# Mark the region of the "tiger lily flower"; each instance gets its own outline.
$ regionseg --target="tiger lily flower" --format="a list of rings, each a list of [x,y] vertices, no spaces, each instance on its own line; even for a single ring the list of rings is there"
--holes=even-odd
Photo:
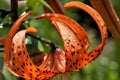
[[[31,14],[32,13],[28,12],[27,13],[23,15],[15,22],[10,30],[8,35],[5,41],[4,54],[4,63],[10,72],[14,75],[18,77],[22,77],[27,79],[30,80],[43,80],[43,79],[45,80],[49,78],[50,77],[54,76],[56,74],[53,71],[48,69],[49,68],[43,67],[50,64],[47,64],[43,66],[41,65],[42,66],[38,66],[34,65],[34,64],[28,54],[27,49],[26,51],[25,40],[25,33],[31,32],[35,33],[33,32],[36,32],[36,29],[32,28],[29,28],[26,30],[21,31],[16,34],[16,32],[23,20]],[[55,53],[63,53],[63,54],[65,53],[60,51],[62,50],[58,49],[57,49]],[[57,57],[62,56],[60,55],[56,55],[58,56],[54,55]],[[10,62],[11,60],[12,64]],[[45,64],[45,63],[46,62],[42,63]]]
[[[80,25],[70,18],[63,15],[59,14],[48,13],[40,15],[36,17],[37,19],[46,18],[50,20],[53,24],[56,29],[60,35],[64,43],[64,51],[66,55],[65,58],[66,56],[66,68],[65,72],[73,71],[77,71],[81,68],[85,66],[87,64],[95,59],[100,55],[101,51],[102,51],[107,39],[107,31],[106,26],[102,18],[94,9],[87,5],[83,4],[84,3],[73,1],[75,2],[69,2],[64,5],[64,9],[65,8],[75,7],[80,9],[88,13],[94,20],[97,24],[101,34],[101,43],[89,53],[88,54],[87,50],[89,46],[89,40],[86,33],[82,27]]]
[[[25,45],[25,34],[31,32],[35,32],[37,31],[33,28],[29,28],[25,30],[19,31],[21,32],[16,33],[17,29],[25,18],[30,15],[30,12],[27,13],[19,18],[13,25],[6,39],[5,43],[4,60],[7,67],[10,72],[16,76],[25,78],[29,80],[46,80],[58,74],[59,74],[63,73],[65,76],[65,78],[70,80],[71,79],[68,73],[67,72],[73,71],[77,71],[84,66],[98,57],[103,49],[107,39],[107,32],[105,24],[103,20],[99,14],[92,8],[80,2],[69,2],[64,5],[65,8],[75,7],[81,9],[89,14],[94,20],[97,24],[101,34],[101,43],[89,53],[87,51],[90,43],[86,32],[85,31],[82,27],[82,26],[72,19],[64,15],[59,14],[55,13],[48,13],[37,16],[36,19],[46,18],[50,20],[53,24],[56,29],[60,35],[63,41],[64,45],[64,50],[60,49],[62,48],[57,48],[50,51],[47,55],[43,57],[44,59],[42,63],[38,66],[35,65],[30,58]],[[11,60],[12,64],[11,66],[10,61]],[[8,57],[11,56],[11,59]]]
[[[87,36],[85,32],[81,26],[73,20],[63,15],[59,14],[53,14],[51,13],[43,14],[39,16],[37,16],[37,19],[43,18],[47,18],[52,21],[52,22],[56,29],[59,33],[60,34],[62,39],[64,43],[64,50],[66,54],[66,71],[75,71],[80,68],[87,64],[93,60],[98,57],[98,56],[101,52],[106,42],[107,38],[107,32],[105,24],[103,20],[99,14],[92,8],[80,2],[68,2],[70,3],[66,3],[64,7],[67,8],[73,7],[77,7],[77,8],[81,9],[86,12],[94,19],[98,26],[99,27],[102,39],[102,42],[94,49],[89,53],[87,53],[87,50],[89,45],[89,41]]]

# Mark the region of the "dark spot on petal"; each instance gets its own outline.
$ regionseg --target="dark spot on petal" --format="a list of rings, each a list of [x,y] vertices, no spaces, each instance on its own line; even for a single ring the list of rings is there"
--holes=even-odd
[[[29,74],[32,76],[32,73]]]
[[[72,65],[70,65],[70,68],[72,68]]]
[[[82,48],[85,46],[81,45]]]
[[[14,48],[12,48],[11,50],[13,53],[14,49]]]
[[[98,49],[98,53],[99,52],[102,50]]]
[[[12,43],[12,46],[14,46],[14,43]]]
[[[71,46],[72,48],[76,48],[72,45]]]
[[[28,65],[28,63],[25,64]]]
[[[94,57],[94,55],[91,55],[91,57]]]
[[[73,63],[73,65],[76,65],[76,63]]]
[[[32,65],[31,61],[30,63],[29,63],[31,67]]]
[[[64,51],[67,52],[67,49]]]
[[[19,70],[19,68],[16,69]]]
[[[25,60],[28,61],[28,59]]]
[[[25,55],[25,51],[23,51],[24,56]]]
[[[21,54],[21,51],[18,51],[18,56],[22,55]]]
[[[70,40],[67,41],[70,42]]]
[[[73,57],[75,55],[75,51],[74,50],[71,54]]]
[[[86,60],[89,61],[89,59]]]
[[[85,61],[87,61],[87,58],[85,58]]]
[[[39,70],[35,70],[36,74],[38,71]]]
[[[32,77],[32,75],[30,75],[30,78],[33,78]],[[31,80],[33,79],[31,79],[29,79]]]
[[[68,57],[67,60],[68,61],[69,61]]]
[[[83,62],[83,59],[82,60]]]
[[[39,70],[41,69],[37,68],[38,71],[41,71]]]
[[[23,70],[22,73],[25,73]]]
[[[29,70],[32,71],[32,69]]]
[[[77,52],[78,55],[79,53],[79,51],[75,51]]]
[[[69,44],[69,42],[66,43]]]
[[[66,66],[68,64],[66,61]]]
[[[13,63],[13,67],[15,65],[14,61]]]
[[[43,73],[46,73],[46,71],[43,71]]]
[[[74,34],[77,35],[77,33]]]
[[[78,69],[77,65],[76,67],[76,71]]]
[[[13,70],[16,72],[16,69]]]
[[[23,76],[24,76],[24,74],[20,75]]]
[[[29,58],[28,55],[25,57]]]
[[[41,75],[42,74],[38,74],[37,77]]]
[[[13,57],[13,60],[15,60],[15,57]]]
[[[97,52],[97,50],[94,51]]]
[[[39,78],[35,78],[35,80],[39,80]]]
[[[55,72],[52,72],[52,74],[55,74]]]
[[[83,52],[86,54],[86,51]]]
[[[76,62],[78,62],[78,59],[76,59]]]
[[[21,65],[22,68],[24,68],[24,65]]]
[[[81,42],[81,38],[79,41]]]
[[[17,46],[18,50],[20,47],[21,46]]]
[[[23,61],[23,66],[25,66],[25,63]]]
[[[77,43],[78,46],[81,44]]]

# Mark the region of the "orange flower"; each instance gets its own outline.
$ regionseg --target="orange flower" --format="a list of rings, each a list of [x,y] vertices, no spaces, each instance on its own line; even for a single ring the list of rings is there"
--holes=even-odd
[[[72,71],[76,71],[83,67],[90,62],[98,57],[103,49],[104,46],[106,42],[107,38],[107,31],[106,26],[101,16],[92,8],[87,5],[84,4],[80,2],[70,2],[66,3],[64,7],[66,8],[75,7],[80,9],[88,13],[94,20],[97,24],[100,31],[102,40],[100,44],[89,53],[87,53],[87,50],[89,46],[89,41],[86,33],[82,27],[80,25],[70,18],[60,14],[55,14],[51,13],[43,14],[39,16],[35,17],[38,19],[42,18],[46,18],[52,21],[53,24],[60,35],[64,43],[64,51],[66,55],[65,58],[66,56],[66,68],[65,72]]]
[[[70,2],[64,5],[66,6],[63,7],[67,8],[72,7],[76,7],[85,11],[94,19],[98,26],[99,27],[102,39],[102,40],[101,44],[100,44],[88,54],[87,55],[87,50],[89,45],[89,41],[87,36],[83,28],[81,28],[81,26],[73,20],[63,15],[59,14],[53,14],[51,13],[43,14],[39,16],[37,16],[37,19],[42,18],[47,18],[52,21],[52,22],[56,29],[60,34],[64,43],[64,50],[66,54],[66,71],[75,71],[80,68],[87,64],[93,60],[98,57],[98,56],[101,52],[105,44],[107,36],[107,33],[104,21],[103,20],[99,14],[92,8],[80,2]]]
[[[47,54],[43,57],[43,62],[38,66],[35,65],[30,58],[26,49],[25,42],[25,34],[29,32],[35,32],[37,31],[33,28],[28,28],[27,30],[23,30],[17,33],[16,32],[17,28],[19,27],[21,23],[30,13],[30,12],[27,13],[19,18],[13,25],[11,29],[5,42],[4,60],[7,67],[10,72],[16,76],[25,78],[29,80],[38,80],[49,79],[49,78],[54,76],[57,74],[64,73],[65,78],[69,80],[70,79],[70,75],[66,72],[73,71],[77,71],[84,66],[95,59],[96,59],[103,49],[104,46],[106,42],[107,36],[107,32],[105,24],[103,20],[99,14],[92,8],[80,2],[70,2],[64,5],[65,8],[76,7],[86,12],[94,19],[98,26],[101,34],[101,39],[102,37],[101,43],[94,49],[89,53],[87,52],[89,45],[89,40],[87,35],[85,31],[82,27],[81,25],[80,25],[72,19],[66,16],[60,14],[54,13],[48,13],[35,17],[38,19],[43,18],[47,18],[52,21],[53,24],[56,29],[60,35],[64,43],[64,52],[62,49],[58,48],[53,49]],[[9,56],[11,56],[12,65],[10,65],[10,61]]]
[[[35,32],[37,31],[33,28],[29,28],[26,30],[22,30],[16,34],[13,38],[11,46],[11,52],[12,56],[11,54],[12,60],[12,65],[14,70],[19,76],[27,79],[29,80],[33,79],[31,80],[37,80],[41,79],[40,80],[44,79],[48,79],[48,78],[53,76],[54,74],[55,76],[55,72],[54,72],[50,69],[51,67],[49,63],[51,63],[52,60],[53,64],[52,62],[53,65],[55,63],[53,62],[51,57],[50,60],[48,57],[40,66],[36,66],[32,61],[31,58],[30,58],[25,45],[25,33],[31,32]],[[59,52],[59,51],[57,52],[61,53],[63,52]],[[55,57],[57,57],[56,55],[58,54],[56,54]],[[49,56],[51,54],[50,52]],[[58,50],[57,48],[56,52],[57,50]],[[59,54],[58,56],[60,56]],[[57,61],[56,59],[55,61]]]
[[[37,80],[41,79],[39,80],[48,79],[50,77],[54,76],[55,74],[56,73],[52,71],[51,72],[50,67],[46,67],[47,65],[51,65],[49,64],[52,60],[53,59],[50,59],[51,61],[47,60],[49,61],[46,64],[47,61],[45,61],[39,66],[34,65],[34,64],[28,54],[27,49],[26,51],[25,40],[25,33],[31,32],[35,32],[37,31],[33,28],[28,28],[27,30],[23,30],[17,33],[16,32],[22,22],[26,17],[30,15],[30,12],[29,12],[23,15],[15,22],[10,30],[8,35],[5,41],[4,54],[4,63],[10,72],[14,75],[18,77],[22,77],[27,79],[29,80],[33,79],[31,80]],[[60,49],[56,49],[55,52],[56,50],[55,55],[56,53],[55,57],[61,59],[62,62],[64,62],[64,59],[63,61],[61,57],[59,56],[62,56],[57,54],[57,53],[61,53],[61,54],[63,53],[65,55]],[[60,61],[54,60],[58,62],[55,63],[60,63]],[[10,60],[13,63],[11,64],[10,65]],[[64,67],[63,69],[65,69]]]
[[[10,63],[10,59],[9,59],[11,47],[12,40],[14,36],[17,31],[18,28],[22,22],[26,17],[30,15],[30,12],[27,13],[23,15],[15,22],[11,28],[5,41],[4,48],[4,63],[10,72],[16,76],[20,77],[19,76],[19,75],[15,73],[11,67]]]

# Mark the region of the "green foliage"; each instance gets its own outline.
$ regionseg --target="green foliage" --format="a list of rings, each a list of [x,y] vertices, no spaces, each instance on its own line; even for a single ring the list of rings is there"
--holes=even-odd
[[[55,11],[50,7],[50,5],[44,0],[35,0],[37,1],[31,0],[25,0],[27,1],[26,4],[26,5],[28,8],[29,9],[33,10],[34,9],[39,5],[44,5],[45,6],[53,12]]]
[[[44,1],[46,0],[39,0],[41,4],[45,4],[43,5],[45,6],[53,12],[55,11],[51,8],[51,6],[46,2]]]
[[[37,7],[39,3],[39,0],[34,1],[32,0],[26,0],[26,5],[28,8],[29,9],[33,9]]]
[[[14,76],[9,72],[5,66],[4,64],[3,69],[3,73],[5,80],[20,80],[18,78]]]

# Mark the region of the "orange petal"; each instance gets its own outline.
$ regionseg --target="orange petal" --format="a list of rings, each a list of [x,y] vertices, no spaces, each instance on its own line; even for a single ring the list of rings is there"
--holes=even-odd
[[[35,29],[35,28],[31,27],[26,30],[27,33],[31,32],[34,33],[38,31]]]
[[[75,1],[73,2],[69,2],[64,5],[65,8],[69,8],[74,7],[78,8],[84,11],[90,15],[95,21],[97,23],[98,27],[100,30],[102,41],[102,43],[105,43],[106,41],[107,36],[107,32],[106,25],[102,18],[96,10],[89,6],[85,4],[80,2]]]
[[[61,36],[64,43],[64,48],[65,48],[64,50],[66,54],[66,71],[75,71],[78,69],[78,65],[79,67],[81,66],[81,62],[83,59],[85,55],[83,54],[87,52],[86,51],[89,45],[89,42],[88,37],[86,33],[82,27],[77,23],[73,20],[63,15],[59,14],[53,14],[47,13],[49,14],[44,14],[37,17],[38,18],[47,18],[51,20],[52,20],[52,22],[55,26],[56,30],[58,31]],[[77,64],[76,62],[77,60]]]
[[[116,13],[116,12],[111,2],[111,0],[90,0],[91,3],[93,7],[97,10],[104,20],[107,26],[106,26],[111,33],[113,37],[115,37],[120,43],[120,20],[117,14]]]
[[[54,57],[54,62],[52,68],[53,71],[57,71],[59,73],[63,72],[61,73],[65,72],[66,66],[66,61],[65,52],[59,48],[58,48],[54,51],[55,52],[51,54],[55,54],[54,55],[53,59]]]
[[[29,28],[26,30],[21,30],[20,32],[16,33],[16,34],[13,38],[11,49],[11,54],[13,67],[15,72],[21,77],[28,79],[42,79],[40,80],[44,79],[48,79],[48,78],[53,76],[54,75],[55,75],[52,71],[44,68],[41,68],[35,65],[34,64],[29,56],[28,52],[26,48],[25,41],[25,34],[28,32],[33,32],[37,31],[33,28]]]
[[[75,2],[70,2],[65,4],[64,7],[67,8],[75,7],[80,9],[84,11],[90,15],[94,20],[97,24],[101,34],[101,40],[102,40],[100,44],[88,54],[86,55],[84,59],[85,59],[83,63],[83,66],[88,63],[92,61],[93,60],[98,57],[98,56],[101,52],[102,51],[107,39],[107,31],[106,26],[102,18],[96,10],[89,6],[85,4],[80,2],[74,1]]]
[[[9,56],[10,50],[11,45],[13,36],[14,36],[17,31],[17,30],[20,26],[20,25],[24,19],[30,15],[30,12],[29,12],[25,14],[20,17],[13,25],[10,30],[5,42],[4,51],[4,63],[8,69],[11,73],[17,76],[19,76],[19,75],[15,73],[11,67],[10,62]]]
[[[57,21],[58,22],[63,22],[60,24],[66,24],[70,27],[69,28],[73,30],[74,34],[81,38],[82,38],[84,45],[83,45],[87,50],[89,46],[89,40],[87,34],[84,29],[83,29],[81,25],[80,25],[76,22],[70,18],[60,14],[54,13],[56,14],[48,13],[47,14],[43,14],[36,17],[36,19],[43,18],[47,18],[53,21],[55,21],[52,23],[55,25],[54,23],[55,22]],[[58,26],[57,28],[56,25],[55,27],[57,30],[59,32]],[[75,28],[75,26],[76,26],[76,27]]]
[[[47,69],[52,71],[53,72],[57,74],[63,72],[61,73],[65,72],[66,66],[66,60],[65,53],[62,49],[58,48],[56,48],[56,49],[49,52],[48,55],[41,65],[38,67],[41,69],[45,68],[43,69],[47,68]]]
[[[70,28],[70,25],[61,23],[62,22],[54,21],[53,20],[53,24],[58,28],[59,32],[60,33],[62,38],[64,42],[64,46],[65,50],[64,50],[66,54],[66,71],[74,71],[78,70],[78,66],[81,67],[81,63],[85,55],[83,54],[86,53],[87,48],[86,50],[85,46],[87,45],[84,45],[82,38],[77,36],[76,34],[80,33],[76,31],[77,32],[72,31],[74,30]],[[77,29],[76,26],[73,26],[73,27]],[[68,21],[71,23],[73,22]]]

